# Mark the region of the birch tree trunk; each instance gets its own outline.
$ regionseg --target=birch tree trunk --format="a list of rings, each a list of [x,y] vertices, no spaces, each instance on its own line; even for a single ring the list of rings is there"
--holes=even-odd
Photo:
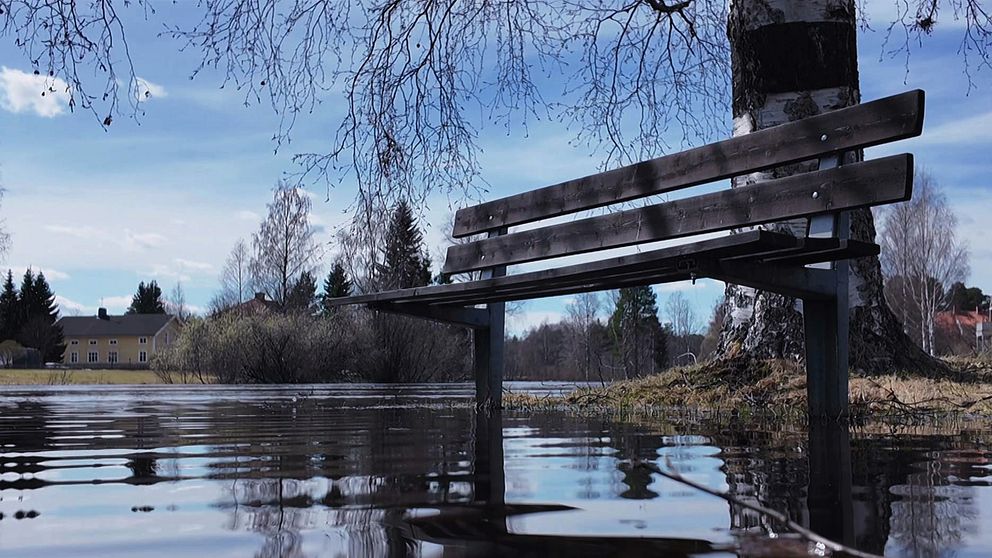
[[[727,27],[732,57],[734,136],[857,104],[860,100],[854,0],[732,0]],[[882,274],[877,257],[853,260],[850,267],[851,367],[868,371],[915,370],[929,372],[936,366],[906,335],[884,301]],[[761,358],[801,359],[804,353],[801,301],[736,285],[726,286],[727,309],[718,354],[729,358],[746,355]],[[735,179],[733,187],[769,180],[816,168],[814,162],[787,166]],[[851,214],[851,239],[875,240],[875,226],[870,210],[858,210]],[[805,219],[767,227],[805,235]],[[862,158],[861,152],[848,155],[851,161]]]

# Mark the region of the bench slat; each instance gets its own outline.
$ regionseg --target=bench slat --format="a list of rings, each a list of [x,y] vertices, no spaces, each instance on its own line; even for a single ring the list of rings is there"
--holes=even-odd
[[[575,221],[449,247],[443,270],[446,275],[500,265],[508,265],[717,231],[906,200],[910,198],[912,189],[913,159],[909,153],[824,170],[795,175],[775,180]]]
[[[330,301],[334,306],[363,303],[378,304],[464,305],[497,301],[520,300],[688,279],[693,271],[700,271],[698,264],[723,261],[757,261],[780,256],[798,257],[804,253],[813,252],[825,258],[835,259],[877,253],[877,245],[858,243],[854,246],[844,245],[837,239],[819,239],[797,238],[790,235],[761,230],[753,230],[737,234],[574,265],[485,280],[437,286],[430,286],[353,296]]]
[[[567,273],[551,280],[503,284],[487,289],[481,289],[456,295],[436,295],[422,292],[423,298],[417,298],[431,304],[476,304],[485,302],[523,300],[635,286],[686,280],[691,278],[694,273],[698,277],[706,277],[707,263],[728,261],[710,251],[704,251],[686,257],[678,258],[658,259],[659,255],[655,255],[656,263],[619,265],[593,273],[580,273],[571,266],[563,268]],[[789,237],[797,248],[781,250],[783,254],[792,254],[792,258],[800,258],[799,252],[807,252],[812,254],[808,259],[816,262],[878,254],[877,245],[852,241],[846,244],[838,239],[810,239]],[[743,258],[733,263],[749,262],[765,262],[762,258]],[[740,250],[758,249],[755,245]]]
[[[453,237],[463,237],[507,226],[517,225],[675,190],[817,157],[826,153],[854,150],[916,136],[921,133],[924,113],[924,93],[919,89],[867,103],[830,112],[651,160],[461,209],[455,215]]]
[[[626,255],[560,268],[542,270],[484,280],[433,286],[427,286],[359,295],[331,300],[331,305],[342,305],[388,301],[397,302],[416,300],[420,302],[435,302],[438,295],[458,295],[468,292],[480,292],[502,286],[556,280],[563,277],[594,276],[618,267],[639,266],[657,267],[665,262],[698,255],[702,257],[717,258],[759,251],[763,252],[796,247],[797,239],[792,236],[768,231],[754,230],[739,234],[693,242],[649,251]]]

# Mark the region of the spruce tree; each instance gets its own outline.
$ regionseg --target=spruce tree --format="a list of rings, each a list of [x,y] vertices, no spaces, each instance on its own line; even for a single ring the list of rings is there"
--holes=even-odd
[[[655,371],[664,367],[667,363],[667,342],[665,332],[660,323],[657,313],[657,303],[654,291],[650,286],[635,287],[620,289],[614,311],[609,321],[609,328],[616,352],[621,362],[625,377]]]
[[[147,285],[143,282],[139,283],[137,290],[127,311],[128,314],[165,314],[165,309],[164,302],[162,298],[162,292],[156,281],[152,280]]]
[[[24,346],[38,349],[42,354],[43,359],[47,362],[60,361],[65,349],[64,339],[61,327],[57,323],[59,316],[59,312],[54,295],[43,273],[39,272],[33,279],[30,288],[26,288],[28,274],[25,275],[25,284],[21,290],[20,309],[24,319],[17,336],[18,341]]]
[[[4,282],[3,289],[0,293],[0,341],[14,339],[17,335],[23,322],[21,318],[18,295],[13,279],[12,271],[8,270],[7,276]]]
[[[312,274],[308,271],[304,271],[292,286],[286,300],[286,309],[288,310],[301,312],[314,313],[317,307],[317,297],[316,293],[317,289],[316,281]]]
[[[321,296],[321,308],[324,313],[330,312],[333,307],[329,304],[332,299],[350,296],[352,291],[352,284],[348,277],[344,268],[340,262],[336,262],[325,279]]]
[[[430,260],[424,251],[422,234],[417,225],[410,207],[406,201],[399,201],[392,214],[386,236],[385,258],[380,273],[385,288],[396,289],[423,286],[431,282],[430,268]]]
[[[40,307],[41,303],[35,292],[35,281],[32,269],[28,268],[24,273],[18,295],[17,313],[20,327],[26,323],[29,316],[32,312]],[[20,328],[17,331],[19,334]]]

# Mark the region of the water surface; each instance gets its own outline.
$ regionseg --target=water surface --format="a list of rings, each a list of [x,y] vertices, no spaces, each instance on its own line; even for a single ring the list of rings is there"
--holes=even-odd
[[[794,520],[865,551],[894,556],[992,556],[992,465],[987,425],[966,423],[932,428],[871,425],[850,431],[819,427],[810,433],[794,428],[680,417],[633,421],[578,417],[554,412],[476,415],[468,385],[422,386],[339,385],[310,387],[140,386],[5,388],[0,391],[0,556],[167,556],[308,557],[312,556],[639,555],[759,556],[806,552],[807,546],[755,513],[629,465],[632,457],[672,466],[691,479],[788,513]],[[516,385],[545,392],[559,386]]]

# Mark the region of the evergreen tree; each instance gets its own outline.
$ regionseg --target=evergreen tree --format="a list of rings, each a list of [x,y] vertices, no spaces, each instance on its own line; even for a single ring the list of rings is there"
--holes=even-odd
[[[968,287],[962,282],[954,282],[950,289],[950,308],[955,311],[962,312],[968,312],[976,310],[983,310],[988,308],[988,299],[981,289],[977,287]]]
[[[24,321],[17,336],[18,341],[24,346],[38,349],[46,362],[60,361],[65,349],[64,339],[61,327],[57,323],[59,316],[59,312],[54,295],[43,273],[39,272],[32,280],[30,288],[26,288],[30,271],[25,274],[25,285],[22,286],[19,304]]]
[[[12,271],[8,270],[7,276],[4,282],[3,289],[0,293],[0,341],[15,339],[23,323],[21,318],[18,295],[13,279]]]
[[[137,290],[127,311],[128,314],[165,314],[165,306],[162,297],[162,292],[156,281],[152,280],[147,285],[143,282],[139,283]]]
[[[430,260],[424,251],[422,234],[417,225],[410,207],[406,201],[400,201],[394,209],[386,235],[386,244],[384,261],[380,273],[385,288],[390,289],[407,288],[427,285],[431,282],[430,267]]]
[[[41,306],[41,302],[35,292],[35,281],[32,269],[28,268],[24,273],[18,295],[17,313],[19,322],[19,327],[16,333],[19,333],[21,327],[25,325],[30,314]]]
[[[324,313],[330,312],[333,307],[329,305],[331,299],[350,296],[352,291],[352,284],[340,262],[336,262],[325,279],[321,296],[321,306]]]
[[[650,286],[635,287],[620,289],[609,323],[609,330],[614,342],[614,347],[626,377],[662,369],[667,363],[667,336],[658,319],[656,295]]]
[[[312,274],[308,271],[304,271],[292,286],[286,300],[286,309],[294,311],[313,313],[317,310],[317,286],[316,281]]]

